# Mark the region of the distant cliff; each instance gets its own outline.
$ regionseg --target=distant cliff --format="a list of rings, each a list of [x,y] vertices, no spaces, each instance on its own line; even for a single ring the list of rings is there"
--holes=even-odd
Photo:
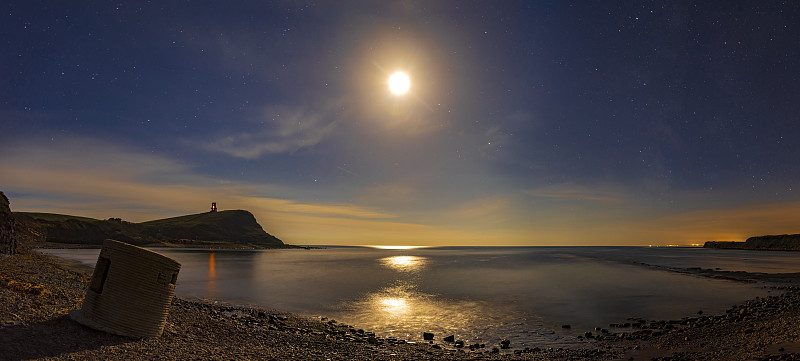
[[[718,242],[714,241],[705,243],[703,247],[708,248],[737,249],[758,250],[777,250],[800,251],[800,234],[793,234],[789,235],[772,235],[752,237],[743,242]]]
[[[14,216],[18,223],[20,236],[28,243],[46,242],[99,245],[106,239],[114,239],[137,245],[152,245],[161,243],[204,246],[221,245],[252,245],[264,247],[281,247],[285,244],[279,239],[264,231],[250,212],[242,210],[209,212],[137,223],[126,222],[118,218],[111,218],[104,220],[66,215],[39,213],[13,212]]]

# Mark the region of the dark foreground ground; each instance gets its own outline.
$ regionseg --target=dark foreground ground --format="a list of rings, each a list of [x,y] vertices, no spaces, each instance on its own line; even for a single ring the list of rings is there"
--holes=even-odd
[[[571,349],[534,348],[530,349],[509,349],[496,353],[492,350],[500,345],[491,345],[471,351],[467,348],[456,350],[439,340],[434,345],[421,340],[405,341],[377,338],[366,332],[329,320],[309,319],[279,311],[174,299],[163,335],[157,338],[135,339],[111,335],[84,327],[68,318],[67,312],[80,307],[91,271],[88,267],[33,253],[12,256],[0,255],[0,360],[48,359],[52,360],[123,359],[183,360],[235,359],[240,360],[800,360],[800,326],[800,291],[790,287],[776,296],[755,300],[732,308],[725,315],[703,316],[687,320],[668,322],[647,321],[625,333],[599,331],[600,341],[593,334],[590,342]]]

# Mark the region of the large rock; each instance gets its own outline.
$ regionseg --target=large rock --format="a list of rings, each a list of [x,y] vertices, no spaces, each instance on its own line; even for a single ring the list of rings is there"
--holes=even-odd
[[[14,235],[14,219],[10,209],[10,205],[9,201],[2,191],[0,191],[0,253],[11,254],[15,254],[17,248],[16,239]]]

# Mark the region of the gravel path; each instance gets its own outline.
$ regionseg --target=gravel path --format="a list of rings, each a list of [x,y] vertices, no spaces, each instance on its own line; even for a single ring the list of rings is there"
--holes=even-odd
[[[501,345],[491,345],[471,351],[467,348],[455,350],[448,344],[432,344],[419,340],[414,343],[399,340],[379,338],[368,332],[330,320],[311,319],[273,310],[233,306],[211,302],[192,301],[176,298],[173,302],[163,335],[157,338],[135,339],[107,334],[84,327],[68,318],[67,312],[79,308],[92,271],[88,267],[35,253],[25,253],[13,256],[0,255],[0,360],[50,359],[55,360],[120,359],[185,360],[233,359],[242,360],[800,360],[800,295],[800,291],[788,287],[778,296],[755,300],[733,308],[723,316],[704,316],[678,321],[640,321],[635,329],[623,332],[601,330],[590,336],[593,341],[574,349],[556,349],[544,348],[495,350]]]

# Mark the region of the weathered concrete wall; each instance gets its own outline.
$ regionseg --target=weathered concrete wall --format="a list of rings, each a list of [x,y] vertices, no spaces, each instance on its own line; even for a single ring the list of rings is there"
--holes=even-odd
[[[14,219],[10,209],[10,205],[9,201],[2,191],[0,191],[0,253],[12,254],[16,253],[17,246],[16,239],[14,235]]]

